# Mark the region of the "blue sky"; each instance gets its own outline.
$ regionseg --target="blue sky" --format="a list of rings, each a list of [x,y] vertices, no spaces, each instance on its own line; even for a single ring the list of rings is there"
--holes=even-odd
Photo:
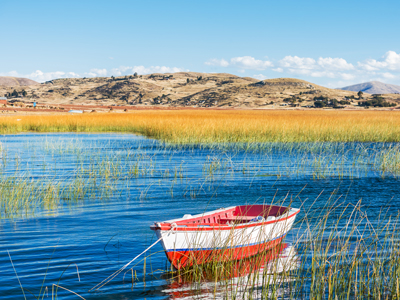
[[[63,77],[114,76],[137,73],[189,71],[202,72],[223,72],[262,79],[282,77],[291,77],[303,79],[329,87],[338,87],[373,80],[377,80],[400,85],[400,41],[399,37],[400,21],[400,1],[275,1],[150,1],[104,1],[76,0],[62,1],[16,1],[0,0],[1,39],[0,54],[0,75],[28,77],[40,81]]]

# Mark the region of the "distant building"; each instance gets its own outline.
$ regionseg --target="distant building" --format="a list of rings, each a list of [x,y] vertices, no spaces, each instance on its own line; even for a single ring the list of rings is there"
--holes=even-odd
[[[0,97],[0,104],[7,104],[7,98],[5,97]]]

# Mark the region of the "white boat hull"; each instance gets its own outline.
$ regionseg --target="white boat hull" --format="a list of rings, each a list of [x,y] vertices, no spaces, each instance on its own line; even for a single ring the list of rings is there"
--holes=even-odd
[[[204,263],[215,260],[236,260],[252,256],[269,249],[279,244],[291,228],[299,209],[292,209],[272,221],[264,220],[256,222],[225,224],[176,225],[181,223],[183,219],[179,219],[168,221],[171,226],[164,229],[163,226],[154,225],[153,230],[155,230],[157,237],[161,239],[162,245],[170,262],[178,269],[187,266]],[[200,216],[214,215],[216,210]],[[201,215],[197,215],[192,218],[197,218]]]

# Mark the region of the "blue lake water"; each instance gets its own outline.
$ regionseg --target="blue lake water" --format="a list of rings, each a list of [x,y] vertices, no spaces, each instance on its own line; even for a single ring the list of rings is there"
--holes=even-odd
[[[152,256],[146,258],[146,274],[144,278],[143,261],[134,266],[138,279],[132,287],[131,274],[120,275],[96,293],[88,291],[150,245],[156,239],[149,227],[153,222],[181,217],[187,213],[193,214],[228,206],[259,203],[285,203],[302,209],[299,218],[306,212],[317,215],[324,211],[327,203],[356,204],[360,201],[371,222],[378,219],[382,212],[395,216],[400,209],[399,180],[394,168],[385,164],[385,153],[389,153],[391,161],[396,158],[391,149],[397,148],[398,144],[364,144],[350,143],[300,144],[293,147],[286,144],[253,145],[249,147],[229,145],[205,147],[171,147],[154,140],[128,134],[20,134],[0,137],[0,176],[2,184],[11,179],[19,183],[21,187],[33,186],[37,189],[47,189],[51,186],[61,199],[52,205],[46,204],[43,197],[31,195],[38,203],[19,210],[1,211],[0,228],[0,299],[23,299],[22,284],[27,300],[42,295],[51,297],[52,284],[58,284],[77,293],[86,299],[160,299],[179,298],[170,282],[162,275],[169,267],[160,244],[151,249]],[[77,299],[76,295],[64,290],[58,289],[58,299]],[[294,243],[301,226],[296,224],[286,242]]]

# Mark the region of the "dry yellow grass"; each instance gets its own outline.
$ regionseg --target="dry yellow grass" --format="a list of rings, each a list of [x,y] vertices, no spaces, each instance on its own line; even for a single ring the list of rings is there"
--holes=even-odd
[[[168,142],[180,144],[228,142],[243,142],[247,143],[266,142],[297,142],[330,141],[392,142],[400,141],[400,113],[393,111],[253,111],[249,110],[233,111],[199,110],[182,110],[178,111],[144,111],[122,114],[98,114],[7,117],[0,119],[0,133],[30,132],[128,132],[140,134]]]

